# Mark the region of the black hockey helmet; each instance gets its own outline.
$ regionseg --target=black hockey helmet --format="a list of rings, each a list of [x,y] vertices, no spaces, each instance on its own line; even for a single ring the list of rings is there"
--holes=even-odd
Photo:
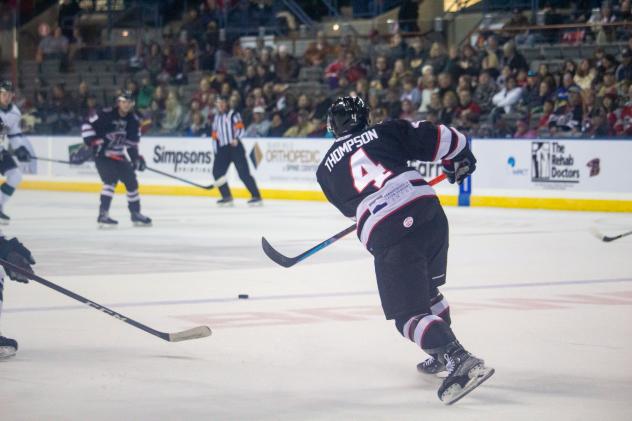
[[[13,93],[14,91],[14,86],[12,82],[8,80],[3,80],[1,81],[0,82],[0,92],[9,92]]]
[[[369,115],[370,109],[360,97],[356,96],[339,97],[330,107],[328,111],[327,120],[328,130],[338,137],[365,129],[369,123]]]

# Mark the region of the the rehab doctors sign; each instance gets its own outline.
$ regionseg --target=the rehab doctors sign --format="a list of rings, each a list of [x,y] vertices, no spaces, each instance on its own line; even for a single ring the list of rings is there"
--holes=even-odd
[[[572,151],[572,143],[567,144],[557,141],[539,141],[531,143],[531,154],[532,158],[531,173],[531,178],[533,182],[540,183],[579,183],[580,179],[580,170],[576,165],[576,161]]]
[[[528,190],[532,196],[536,190],[555,194],[554,191],[577,192],[594,192],[599,194],[626,193],[632,194],[632,176],[622,169],[627,168],[627,162],[632,154],[632,141],[616,140],[564,140],[474,139],[473,144],[473,151],[478,160],[477,169],[473,177],[473,194],[481,194],[483,189],[502,190],[502,194],[523,194]]]

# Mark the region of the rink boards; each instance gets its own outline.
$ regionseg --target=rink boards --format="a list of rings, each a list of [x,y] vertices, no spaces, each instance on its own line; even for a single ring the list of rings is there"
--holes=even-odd
[[[435,187],[444,204],[451,205],[607,211],[632,211],[632,173],[627,170],[632,152],[632,141],[618,140],[568,140],[474,139],[473,148],[478,161],[477,170],[468,184],[460,189],[445,182]],[[243,140],[250,168],[265,199],[325,200],[316,182],[315,176],[316,168],[331,144],[330,139],[260,138]],[[150,167],[202,184],[211,184],[212,180],[213,149],[209,138],[144,137],[140,145],[141,153]],[[74,166],[42,161],[24,167],[25,177],[21,187],[32,189],[74,191],[100,191],[101,185],[92,162]],[[142,194],[191,195],[218,196],[217,192],[196,188],[145,170],[139,177]],[[83,144],[79,137],[57,137],[31,136],[31,140],[37,157],[66,160]],[[249,197],[232,166],[227,178],[236,197]],[[417,167],[424,177],[431,178],[441,173],[439,163],[417,163]]]

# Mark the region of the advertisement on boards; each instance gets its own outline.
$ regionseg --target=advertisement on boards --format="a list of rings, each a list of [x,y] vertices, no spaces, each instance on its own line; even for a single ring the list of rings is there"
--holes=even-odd
[[[498,189],[522,191],[553,191],[615,193],[632,193],[632,175],[621,170],[626,166],[627,157],[632,156],[632,142],[628,141],[553,140],[475,139],[473,149],[478,161],[477,170],[473,178],[474,194],[481,194],[481,189]]]

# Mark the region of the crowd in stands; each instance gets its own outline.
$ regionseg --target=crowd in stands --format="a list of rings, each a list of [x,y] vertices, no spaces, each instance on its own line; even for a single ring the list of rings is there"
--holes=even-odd
[[[412,120],[424,119],[454,126],[479,137],[582,137],[595,138],[632,135],[632,26],[592,27],[592,42],[625,42],[618,55],[610,54],[598,46],[593,56],[575,60],[569,59],[557,70],[544,61],[535,69],[520,52],[519,46],[546,41],[564,42],[567,37],[563,30],[541,32],[511,31],[529,24],[526,14],[516,10],[501,32],[482,31],[474,42],[448,48],[440,39],[432,41],[429,37],[371,33],[365,43],[349,32],[332,39],[320,31],[301,56],[294,56],[285,44],[267,48],[261,39],[256,48],[243,48],[238,41],[233,43],[221,41],[216,1],[208,0],[193,9],[184,17],[180,33],[161,42],[141,43],[128,63],[129,78],[122,87],[133,92],[144,134],[157,135],[210,136],[216,100],[220,95],[227,98],[231,107],[240,111],[245,123],[247,136],[327,137],[326,112],[331,101],[341,95],[355,94],[365,98],[371,109],[373,123],[396,118]],[[90,116],[102,105],[84,81],[75,88],[56,85],[21,103],[28,118],[55,134],[68,133],[78,129],[80,120]],[[69,40],[60,27],[43,39],[40,48],[41,60],[52,54],[68,55]],[[603,4],[599,22],[630,21],[630,0]],[[318,72],[322,89],[309,93],[294,89],[302,68]],[[589,22],[594,19],[577,11],[561,16],[545,4],[546,23]],[[240,1],[249,16],[264,11],[271,1]],[[188,96],[183,88],[193,72],[202,75],[197,90]],[[580,41],[585,42],[589,35],[585,32]]]

